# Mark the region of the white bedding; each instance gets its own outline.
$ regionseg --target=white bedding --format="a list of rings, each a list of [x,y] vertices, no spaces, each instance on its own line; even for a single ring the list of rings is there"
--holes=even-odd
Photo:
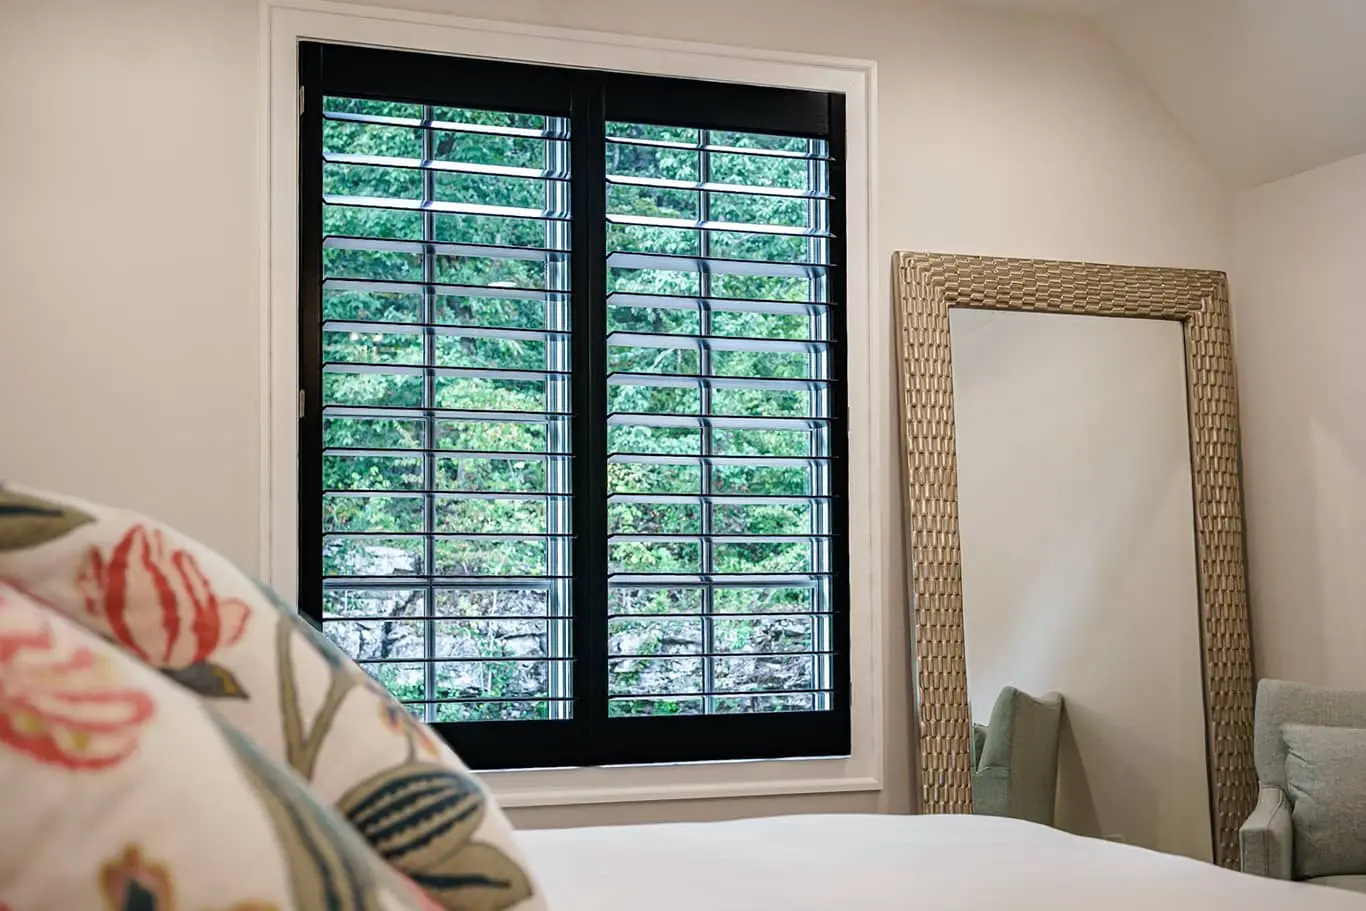
[[[958,909],[1085,909],[1089,911],[1338,911],[1364,911],[1366,895],[1326,887],[1267,880],[1225,870],[1206,863],[1065,833],[1026,822],[992,817],[829,815],[783,817],[709,823],[523,831],[518,836],[554,911],[951,911]]]

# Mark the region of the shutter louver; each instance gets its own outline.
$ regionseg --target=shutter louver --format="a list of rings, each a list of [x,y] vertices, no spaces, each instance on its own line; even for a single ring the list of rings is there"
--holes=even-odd
[[[322,116],[322,629],[418,715],[431,722],[560,719],[572,716],[570,628],[570,385],[569,140],[567,119],[326,96]]]
[[[830,169],[825,140],[617,122],[607,124],[607,214],[608,682],[609,716],[738,714],[828,710],[835,691],[833,664],[832,367]]]

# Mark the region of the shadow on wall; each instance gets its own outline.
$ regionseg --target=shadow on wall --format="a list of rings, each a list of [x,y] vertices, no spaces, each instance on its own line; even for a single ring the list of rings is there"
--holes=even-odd
[[[1171,763],[1171,757],[1160,757],[1161,751],[1126,727],[1121,721],[1069,700],[1064,718],[1060,741],[1058,827],[1072,833],[1093,837],[1120,836],[1129,844],[1158,849],[1162,839],[1161,825],[1162,796],[1150,776],[1151,770]],[[1102,815],[1113,820],[1123,820],[1124,832],[1105,831],[1100,821]],[[1105,795],[1103,810],[1097,807],[1096,793]]]
[[[1056,823],[1058,828],[1078,834],[1087,835],[1099,834],[1100,827],[1098,815],[1072,722],[1073,707],[1065,702],[1060,730],[1058,800]]]
[[[1242,424],[1249,580],[1255,668],[1258,675],[1350,688],[1366,687],[1366,616],[1360,609],[1366,589],[1366,421],[1359,397],[1366,373],[1359,342],[1366,330],[1366,309],[1359,306],[1366,265],[1360,254],[1366,215],[1366,155],[1359,155],[1238,194],[1234,216],[1234,260],[1231,283]]]

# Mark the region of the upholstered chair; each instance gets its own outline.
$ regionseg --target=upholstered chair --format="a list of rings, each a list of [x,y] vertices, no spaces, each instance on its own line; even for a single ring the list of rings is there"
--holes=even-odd
[[[972,756],[974,813],[1018,818],[1049,825],[1053,825],[1057,785],[1059,735],[1064,698],[1056,692],[1037,698],[1008,685],[999,693],[987,726],[975,725]]]
[[[1259,804],[1240,830],[1241,865],[1244,872],[1280,879],[1294,879],[1366,892],[1366,754],[1366,692],[1326,688],[1266,678],[1258,685],[1254,726],[1254,758],[1260,786]]]

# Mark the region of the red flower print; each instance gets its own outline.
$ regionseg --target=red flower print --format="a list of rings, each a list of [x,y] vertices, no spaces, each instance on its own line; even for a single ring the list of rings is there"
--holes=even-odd
[[[24,603],[8,602],[0,591],[0,719],[0,744],[19,750],[41,761],[75,770],[99,770],[115,766],[135,752],[141,730],[154,714],[154,703],[145,692],[121,685],[110,663],[85,645],[59,641],[50,619],[38,613],[23,614]]]
[[[219,648],[236,642],[244,631],[250,613],[247,604],[239,599],[218,597],[192,554],[182,549],[170,549],[162,531],[133,524],[107,557],[96,547],[92,547],[78,572],[77,585],[84,596],[85,610],[102,623],[108,635],[152,665],[165,669],[182,669],[204,662]]]

